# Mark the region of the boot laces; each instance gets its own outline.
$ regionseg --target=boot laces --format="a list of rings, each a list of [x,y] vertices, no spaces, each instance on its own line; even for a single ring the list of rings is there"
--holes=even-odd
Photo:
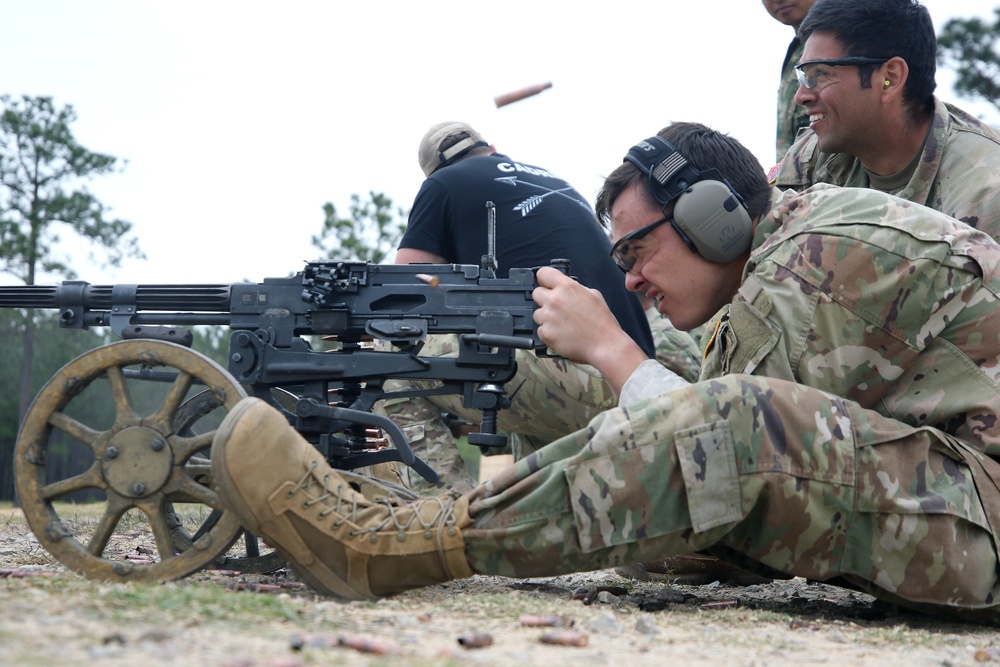
[[[320,487],[319,495],[303,502],[304,509],[320,503],[326,506],[318,513],[321,519],[330,514],[339,515],[331,526],[338,529],[346,520],[356,524],[358,512],[374,505],[385,506],[387,515],[378,523],[363,529],[349,531],[349,536],[353,537],[368,533],[372,542],[377,541],[377,534],[392,528],[397,532],[397,539],[403,542],[407,530],[416,522],[428,539],[432,537],[434,527],[447,528],[450,535],[454,534],[457,521],[453,510],[457,497],[451,494],[407,502],[384,498],[377,498],[370,501],[354,490],[340,474],[325,473],[321,480],[313,473],[319,463],[312,461],[303,476],[288,493],[289,498],[300,490],[311,493],[310,488],[315,485]],[[420,510],[426,504],[436,504],[437,508],[425,520]],[[332,478],[336,478],[336,486],[331,485]],[[407,516],[403,510],[410,511]]]

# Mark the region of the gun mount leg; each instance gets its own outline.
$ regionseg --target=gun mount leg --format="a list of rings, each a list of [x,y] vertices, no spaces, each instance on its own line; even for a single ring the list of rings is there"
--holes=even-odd
[[[40,543],[65,566],[89,578],[108,581],[162,581],[178,579],[214,563],[231,547],[242,531],[237,519],[225,508],[212,488],[207,465],[214,429],[229,410],[247,394],[226,370],[202,354],[172,343],[149,340],[116,341],[86,353],[63,367],[39,392],[23,421],[15,449],[14,470],[16,483],[27,521]],[[100,503],[103,511],[95,525],[85,525],[58,514],[82,496]],[[73,459],[83,471],[53,479],[48,462],[56,458]],[[152,535],[142,542],[136,535]]]

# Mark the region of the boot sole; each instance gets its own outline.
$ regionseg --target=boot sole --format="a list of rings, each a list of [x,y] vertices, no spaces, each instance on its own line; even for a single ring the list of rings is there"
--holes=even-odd
[[[233,408],[218,429],[213,440],[212,453],[213,477],[216,491],[226,508],[234,513],[240,520],[243,527],[256,537],[262,538],[294,570],[295,574],[317,592],[344,602],[368,599],[364,597],[350,598],[336,593],[310,574],[305,566],[297,562],[295,558],[267,535],[262,532],[254,514],[242,499],[242,495],[233,483],[226,464],[225,449],[232,434],[234,426],[242,414],[253,408],[260,399],[244,399]]]

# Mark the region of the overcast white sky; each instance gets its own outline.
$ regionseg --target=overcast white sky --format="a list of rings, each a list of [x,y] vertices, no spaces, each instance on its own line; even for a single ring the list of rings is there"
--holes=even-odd
[[[673,3],[642,0],[588,3],[549,0],[325,2],[70,0],[0,0],[0,94],[51,96],[58,106],[71,104],[80,118],[72,129],[84,147],[128,161],[123,173],[100,177],[87,185],[117,217],[130,221],[148,258],[108,270],[89,260],[86,249],[70,247],[79,278],[95,283],[231,282],[289,275],[318,254],[309,241],[323,223],[322,204],[332,202],[346,215],[351,193],[383,192],[407,210],[423,178],[416,160],[417,142],[430,124],[455,118],[475,125],[501,152],[560,174],[592,200],[604,175],[616,167],[629,147],[672,121],[701,121],[744,142],[768,168],[773,162],[774,107],[779,68],[792,30],[772,20],[758,0]],[[951,17],[991,16],[994,0],[926,0],[937,28]],[[939,71],[939,95],[996,124],[1000,118],[990,106],[957,99],[951,89],[951,72]],[[549,80],[554,86],[541,94],[497,110],[493,96]]]

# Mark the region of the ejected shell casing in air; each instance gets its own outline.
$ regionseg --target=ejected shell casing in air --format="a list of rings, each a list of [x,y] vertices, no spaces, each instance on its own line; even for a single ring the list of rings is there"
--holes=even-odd
[[[416,278],[422,282],[429,285],[433,288],[437,288],[440,283],[440,279],[437,275],[421,274],[416,274]]]
[[[499,108],[540,93],[545,90],[552,87],[552,82],[547,82],[534,85],[498,96],[494,98],[496,107]]]

